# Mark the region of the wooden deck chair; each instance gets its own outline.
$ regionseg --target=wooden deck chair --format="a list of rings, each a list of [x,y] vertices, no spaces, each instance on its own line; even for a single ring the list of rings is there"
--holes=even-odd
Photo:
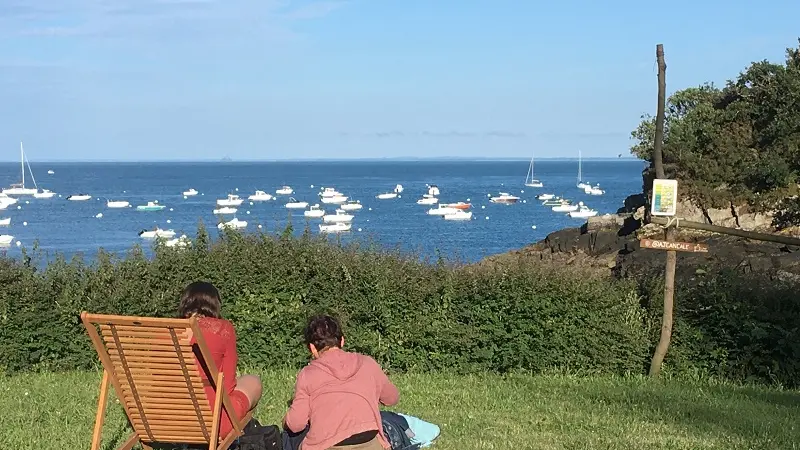
[[[226,450],[242,433],[243,426],[251,420],[252,411],[241,420],[237,420],[233,404],[223,387],[223,373],[217,369],[195,319],[174,319],[90,314],[83,311],[81,317],[104,368],[92,441],[91,450],[99,450],[110,382],[113,387],[135,432],[117,450],[129,450],[139,442],[145,450],[152,450],[152,444],[168,443],[181,444],[207,444],[210,450]],[[200,371],[195,363],[198,356],[208,371],[208,380],[216,389],[215,407],[212,411],[205,393]],[[233,429],[227,436],[218,436],[223,407],[232,421]],[[190,345],[192,334],[196,340],[196,345]]]

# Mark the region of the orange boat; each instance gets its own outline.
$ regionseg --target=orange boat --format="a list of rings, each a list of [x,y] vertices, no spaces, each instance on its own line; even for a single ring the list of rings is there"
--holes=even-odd
[[[445,207],[462,210],[466,210],[471,208],[471,204],[469,203],[459,202],[457,203],[453,203],[444,205]]]

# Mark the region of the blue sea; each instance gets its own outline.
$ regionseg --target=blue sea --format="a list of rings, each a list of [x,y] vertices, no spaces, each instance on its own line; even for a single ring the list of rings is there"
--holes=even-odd
[[[321,187],[332,187],[364,205],[353,221],[352,232],[340,235],[343,241],[356,239],[380,243],[387,248],[400,248],[424,257],[437,255],[468,262],[522,247],[544,238],[548,233],[565,227],[578,226],[584,221],[553,212],[534,197],[542,192],[584,202],[601,213],[615,213],[627,195],[641,191],[643,162],[629,159],[583,160],[583,179],[593,184],[598,183],[607,193],[602,196],[588,196],[576,187],[577,160],[537,160],[534,175],[544,183],[544,188],[528,188],[523,185],[529,161],[359,161],[166,163],[31,163],[39,187],[58,193],[52,200],[21,196],[18,204],[0,212],[0,218],[11,217],[11,225],[0,233],[14,235],[15,245],[6,250],[10,256],[20,255],[20,247],[31,248],[36,241],[47,256],[82,254],[90,259],[100,248],[121,254],[140,241],[148,249],[153,245],[138,236],[139,231],[157,226],[193,237],[201,219],[215,237],[218,218],[212,214],[216,200],[234,192],[245,199],[258,188],[272,194],[284,184],[293,187],[296,199],[316,204]],[[297,209],[292,213],[283,206],[289,197],[279,197],[274,201],[251,204],[246,200],[235,217],[249,222],[245,232],[280,232],[290,220],[299,234],[307,225],[317,234],[319,220],[308,221]],[[459,222],[425,214],[430,207],[415,204],[429,184],[439,186],[441,202],[471,201],[474,220]],[[5,163],[0,164],[0,185],[5,186],[20,181],[19,164]],[[490,204],[489,195],[507,192],[522,198],[516,205]],[[397,183],[405,187],[400,199],[376,200],[377,193],[390,192]],[[134,206],[156,200],[168,208],[159,212],[140,212]],[[132,209],[107,209],[106,199],[130,201]],[[88,192],[95,198],[84,202],[66,201],[67,195]],[[184,199],[182,192],[192,187],[202,194]],[[322,205],[331,213],[336,206]]]

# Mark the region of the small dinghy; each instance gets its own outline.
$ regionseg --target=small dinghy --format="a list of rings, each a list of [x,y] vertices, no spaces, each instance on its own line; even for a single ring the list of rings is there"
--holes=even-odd
[[[174,230],[163,230],[157,227],[153,230],[142,230],[139,234],[140,237],[144,239],[153,239],[160,238],[169,239],[173,238],[176,234]]]
[[[248,223],[247,221],[242,221],[234,217],[232,220],[218,224],[218,227],[220,230],[225,229],[242,229],[247,227]]]
[[[87,194],[75,194],[67,197],[67,200],[72,201],[86,201],[92,199],[91,195]]]
[[[145,205],[140,205],[135,208],[139,211],[160,211],[166,208],[164,205],[160,205],[157,201],[152,201],[154,202],[149,202]]]

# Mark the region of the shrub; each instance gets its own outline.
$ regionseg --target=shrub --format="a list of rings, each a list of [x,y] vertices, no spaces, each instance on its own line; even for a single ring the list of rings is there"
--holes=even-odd
[[[174,316],[181,288],[192,280],[205,279],[217,285],[223,298],[223,314],[236,325],[242,364],[263,368],[298,367],[307,362],[307,354],[300,341],[301,330],[309,314],[331,311],[343,319],[349,348],[371,354],[386,368],[397,371],[509,372],[560,369],[577,372],[640,373],[649,345],[634,284],[582,277],[566,272],[551,273],[549,267],[529,262],[503,266],[456,266],[440,262],[430,265],[413,256],[356,245],[340,246],[318,237],[262,234],[245,236],[227,231],[211,246],[202,225],[193,248],[180,250],[157,247],[152,258],[147,258],[137,246],[121,259],[102,252],[91,263],[57,258],[41,270],[16,260],[0,260],[0,370],[69,369],[96,365],[96,358],[79,320],[80,312],[154,316]]]

